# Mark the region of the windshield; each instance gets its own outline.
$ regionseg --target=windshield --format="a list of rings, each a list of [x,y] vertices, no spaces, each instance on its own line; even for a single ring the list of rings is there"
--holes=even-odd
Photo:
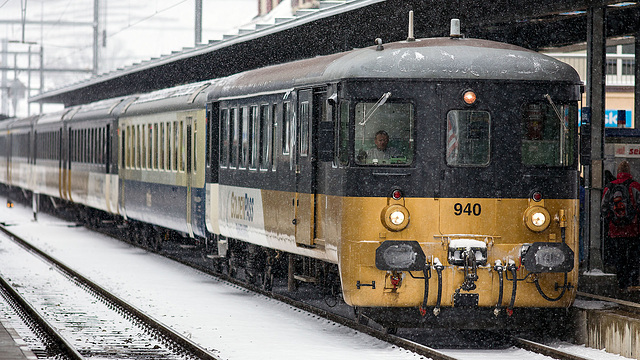
[[[577,119],[577,104],[557,104],[541,102],[525,104],[523,111],[522,134],[522,164],[530,166],[573,166],[575,159],[574,149],[573,145],[575,140]]]
[[[414,145],[414,128],[413,105],[409,103],[393,103],[385,102],[391,94],[387,93],[377,102],[360,102],[355,105],[355,145],[356,163],[360,165],[386,165],[404,165],[409,164],[413,161]]]
[[[464,110],[453,110],[448,112],[447,117],[446,161],[449,166],[488,166],[490,159],[490,115],[487,111]]]

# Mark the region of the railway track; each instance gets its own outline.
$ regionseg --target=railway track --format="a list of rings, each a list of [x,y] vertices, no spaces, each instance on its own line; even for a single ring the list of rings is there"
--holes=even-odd
[[[214,270],[199,263],[190,262],[184,258],[166,252],[162,254],[173,260],[194,268],[256,293],[263,295],[287,304],[291,306],[308,312],[369,335],[399,347],[434,360],[453,360],[458,359],[449,355],[444,351],[426,345],[408,338],[391,334],[385,329],[381,329],[367,325],[368,321],[363,321],[355,316],[351,318],[315,305],[272,291],[266,291],[259,287]],[[592,360],[592,358],[584,357],[564,351],[530,340],[520,337],[492,332],[496,338],[500,338],[499,342],[534,353],[561,360]],[[144,247],[150,251],[155,250]]]
[[[174,255],[173,259],[234,284],[308,312],[335,322],[382,340],[398,347],[435,360],[449,360],[458,358],[447,354],[445,350],[440,350],[426,345],[412,339],[387,333],[384,329],[380,329],[364,324],[355,317],[350,317],[274,292],[267,292],[253,285],[221,273],[216,272],[208,267],[193,263]],[[87,285],[82,285],[91,291],[106,297],[108,302],[114,304],[130,317],[134,317],[145,323],[144,328],[154,329],[160,325],[160,337],[168,338],[167,342],[173,342],[167,348],[183,347],[190,349],[177,351],[183,353],[190,353],[192,358],[205,359],[216,359],[213,355],[187,339],[165,327],[132,306],[112,295],[100,286],[92,282],[42,251],[32,246],[26,241],[14,234],[5,227],[0,225],[0,230],[22,246],[37,254],[67,274],[70,278]],[[526,339],[509,337],[502,341],[512,346],[522,348],[529,352],[540,354],[558,359],[580,360],[589,358],[582,357],[552,348]]]
[[[6,267],[2,269],[5,279],[0,281],[11,303],[20,304],[19,312],[25,312],[40,329],[35,331],[45,334],[46,351],[40,353],[61,354],[68,359],[163,359],[170,360],[195,359],[218,360],[218,357],[182,335],[174,331],[105,289],[11,232],[2,226],[0,230],[29,254],[24,254],[26,266],[42,267],[43,263],[36,256],[45,261],[44,267],[54,268],[59,271],[39,272],[37,282],[32,274],[26,278]],[[10,283],[18,284],[20,291],[16,290]]]
[[[84,359],[78,352],[51,323],[50,323],[14,288],[4,276],[0,276],[0,295],[6,304],[10,307],[12,314],[20,318],[30,336],[27,343],[34,354],[39,358],[53,358],[75,360]]]

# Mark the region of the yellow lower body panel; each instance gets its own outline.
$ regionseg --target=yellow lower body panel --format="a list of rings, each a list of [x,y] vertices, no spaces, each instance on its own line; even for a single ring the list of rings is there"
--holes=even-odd
[[[423,305],[425,290],[424,271],[388,271],[375,268],[376,250],[384,241],[413,241],[418,243],[426,257],[429,270],[427,306],[436,306],[438,302],[438,291],[442,292],[439,305],[443,307],[452,307],[460,304],[453,301],[462,293],[464,298],[472,298],[481,307],[510,306],[514,284],[512,272],[506,270],[508,263],[515,264],[517,280],[514,307],[567,307],[572,304],[577,286],[577,250],[578,220],[577,201],[572,199],[548,200],[534,204],[527,199],[408,199],[397,202],[406,208],[410,216],[409,226],[400,231],[390,231],[381,221],[381,211],[395,201],[384,198],[348,198],[343,201],[345,208],[352,211],[344,212],[339,262],[345,301],[352,306],[365,307],[417,307]],[[567,273],[567,281],[565,287],[565,274],[560,272],[531,274],[521,265],[520,252],[524,244],[546,242],[561,243],[563,230],[565,234],[564,240],[574,254],[573,269]],[[464,266],[451,265],[448,261],[448,246],[452,238],[461,239],[478,239],[486,244],[486,262],[477,269],[477,280],[472,281],[476,288],[470,290],[462,288],[465,278]],[[531,206],[546,207],[552,220],[546,229],[537,232],[528,229],[523,216]],[[438,275],[433,266],[438,260],[443,266],[440,288],[438,284]],[[493,268],[497,260],[504,266],[502,286],[500,284],[500,273]],[[566,225],[557,221],[558,213],[566,216]],[[534,279],[537,281],[543,296],[537,288]],[[467,202],[471,211],[465,212]],[[498,303],[502,287],[502,300]]]

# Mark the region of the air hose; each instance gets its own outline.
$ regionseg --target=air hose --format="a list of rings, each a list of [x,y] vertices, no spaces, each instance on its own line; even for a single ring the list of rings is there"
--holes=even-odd
[[[495,310],[494,311],[494,313],[497,317],[501,310],[501,306],[503,299],[503,290],[504,276],[503,271],[504,273],[504,268],[501,263],[499,259],[495,263],[494,270],[498,272],[499,278],[499,295]]]
[[[440,312],[440,308],[442,295],[442,272],[444,268],[443,266],[437,258],[435,258],[434,261],[434,267],[437,273],[438,279],[438,291],[437,296],[436,305],[433,311],[434,315],[438,316]]]
[[[430,264],[426,263],[425,262],[423,270],[424,280],[424,295],[423,302],[419,309],[420,313],[423,317],[426,315],[426,310],[429,291]]]
[[[513,309],[516,297],[517,287],[517,266],[514,264],[516,263],[512,263],[508,265],[507,270],[511,272],[513,278],[512,295],[510,303],[507,309],[507,313],[510,317],[513,313]]]

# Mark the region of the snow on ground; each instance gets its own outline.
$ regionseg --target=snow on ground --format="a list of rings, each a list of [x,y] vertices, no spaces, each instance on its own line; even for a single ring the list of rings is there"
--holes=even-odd
[[[41,213],[38,222],[33,222],[30,210],[17,205],[12,209],[0,208],[0,221],[13,224],[10,229],[54,256],[109,289],[162,322],[180,331],[189,338],[226,359],[379,359],[422,359],[419,355],[396,347],[343,326],[243,289],[157,255],[82,228],[73,227],[69,224]]]
[[[225,359],[249,359],[276,358],[280,360],[299,359],[424,359],[417,354],[401,349],[359,332],[246,290],[160,256],[41,213],[35,223],[30,209],[17,204],[12,210],[0,206],[0,222],[12,225],[10,229],[33,243],[100,284],[123,297],[131,303]],[[551,358],[514,348],[498,350],[457,349],[444,352],[458,359],[488,360],[517,359],[547,359]],[[554,346],[596,360],[620,360],[625,358],[602,351],[564,343],[560,343]],[[0,196],[0,204],[5,200]]]

